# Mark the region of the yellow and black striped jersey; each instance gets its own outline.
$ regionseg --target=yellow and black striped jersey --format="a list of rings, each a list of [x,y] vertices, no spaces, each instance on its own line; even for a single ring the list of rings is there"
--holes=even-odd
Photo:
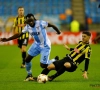
[[[89,44],[90,43],[85,44],[81,41],[79,41],[79,42],[76,46],[72,51],[71,51],[69,55],[72,59],[73,61],[79,63],[80,64],[83,60],[88,59],[90,59],[91,52],[91,48]],[[75,50],[74,49],[76,49],[80,52],[79,53],[75,52]]]
[[[16,17],[14,20],[13,28],[14,26],[16,29],[17,34],[18,33],[22,32],[23,29],[25,25],[25,16],[21,17],[20,19],[20,17]],[[23,34],[20,38],[19,36],[19,39],[24,39],[29,37],[29,33],[27,33]]]

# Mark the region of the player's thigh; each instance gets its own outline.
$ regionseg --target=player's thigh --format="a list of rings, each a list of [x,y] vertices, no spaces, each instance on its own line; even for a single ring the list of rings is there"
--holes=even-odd
[[[37,45],[35,43],[31,45],[28,51],[28,54],[32,56],[38,56],[36,55],[40,54],[40,50],[39,50]]]
[[[21,51],[23,52],[26,51],[26,45],[22,45]]]
[[[41,53],[41,57],[40,62],[44,64],[48,64],[50,54],[51,48],[49,47],[45,47],[47,48],[42,49]]]

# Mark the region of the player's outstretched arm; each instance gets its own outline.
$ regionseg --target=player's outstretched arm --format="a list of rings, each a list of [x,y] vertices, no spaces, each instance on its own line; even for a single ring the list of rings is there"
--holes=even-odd
[[[69,47],[65,44],[64,43],[64,47],[68,50],[70,51],[70,47]]]
[[[72,48],[68,47],[65,43],[64,46],[66,49],[70,51],[74,50],[74,48]]]
[[[0,41],[3,42],[9,41],[17,38],[23,35],[23,33],[18,33],[16,34],[15,34],[12,36],[8,38],[0,38]]]
[[[82,75],[84,79],[88,79],[87,72],[89,64],[89,61],[91,60],[87,59],[85,61],[85,66],[83,75]]]
[[[48,23],[48,27],[52,27],[57,33],[57,34],[61,34],[61,32],[55,25]]]

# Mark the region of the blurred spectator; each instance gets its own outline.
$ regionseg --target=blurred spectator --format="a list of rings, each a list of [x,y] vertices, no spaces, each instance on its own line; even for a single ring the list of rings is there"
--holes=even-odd
[[[89,16],[89,18],[87,18],[87,22],[88,24],[92,24],[92,20]]]
[[[61,19],[62,24],[66,22],[66,17],[68,17],[64,14],[60,14],[59,17],[60,21]]]
[[[59,17],[61,25],[61,29],[64,30],[62,29],[66,30],[67,28],[66,27],[67,25],[65,24],[70,24],[73,18],[72,17],[72,10],[71,9],[67,9],[66,8],[65,13],[59,15]]]
[[[5,31],[7,32],[11,32],[13,27],[13,22],[15,17],[11,16],[9,17],[8,18],[5,23]]]
[[[60,27],[61,30],[65,29],[66,24],[67,22],[66,21],[67,17],[66,14],[62,13],[64,14],[60,14],[59,16],[61,28]]]
[[[71,22],[73,19],[72,14],[72,10],[71,9],[67,9],[66,8],[65,13],[67,17],[67,23],[71,23]]]
[[[4,32],[4,22],[0,17],[0,32]]]
[[[73,20],[70,24],[70,31],[73,32],[79,32],[80,30],[80,24],[77,20]]]

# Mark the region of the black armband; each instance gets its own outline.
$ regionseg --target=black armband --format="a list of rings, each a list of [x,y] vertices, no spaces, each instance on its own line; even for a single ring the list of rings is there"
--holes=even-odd
[[[74,50],[74,48],[70,48],[70,51]]]
[[[88,69],[89,63],[89,59],[86,59],[85,62],[85,66],[84,71],[87,71]]]

